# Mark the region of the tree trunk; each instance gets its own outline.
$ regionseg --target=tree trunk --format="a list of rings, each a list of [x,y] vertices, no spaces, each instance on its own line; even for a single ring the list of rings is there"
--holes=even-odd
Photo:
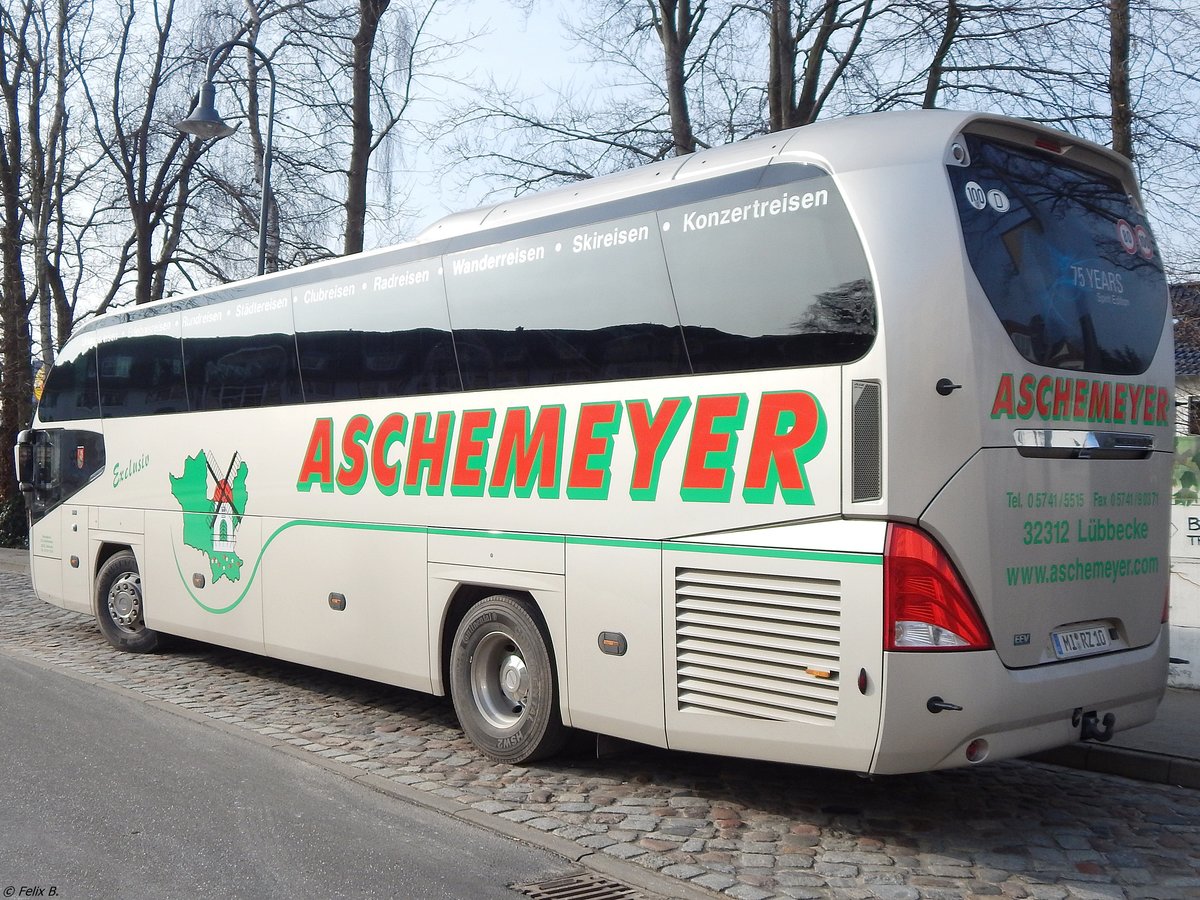
[[[5,170],[0,178],[2,182],[4,219],[0,232],[2,271],[0,278],[0,353],[3,357],[3,368],[0,374],[0,444],[6,452],[0,452],[0,505],[13,498],[16,484],[12,451],[18,432],[29,424],[32,414],[31,346],[29,323],[30,309],[21,258],[20,211],[15,194],[19,181],[9,169],[13,159],[6,147],[0,168]]]
[[[153,225],[151,216],[146,203],[131,203],[136,233],[135,250],[136,271],[138,275],[135,286],[134,299],[135,304],[144,304],[154,300],[154,283],[155,277],[154,256],[152,251]]]
[[[1109,89],[1111,102],[1112,138],[1113,149],[1130,160],[1134,159],[1132,126],[1133,120],[1129,71],[1130,47],[1130,15],[1129,0],[1109,0],[1110,50]]]
[[[830,95],[842,79],[847,67],[860,47],[866,27],[872,16],[872,0],[864,0],[858,4],[837,0],[824,0],[820,3],[802,4],[797,12],[789,0],[772,0],[769,10],[769,48],[768,101],[770,130],[774,131],[806,125],[816,121]],[[843,30],[850,30],[850,38],[835,49],[834,38]],[[798,71],[802,54],[800,48],[806,41],[808,46],[802,71]],[[833,70],[826,71],[826,61],[833,61]]]
[[[0,102],[4,106],[0,130],[0,207],[3,213],[0,223],[0,355],[3,359],[0,381],[0,504],[4,505],[15,496],[16,483],[12,450],[18,432],[29,424],[32,411],[32,387],[29,320],[30,310],[23,263],[25,215],[22,206],[23,181],[27,176],[28,163],[23,145],[22,108],[30,106],[26,92],[37,91],[30,84],[31,75],[26,38],[31,30],[32,8],[26,5],[15,19],[4,13],[7,32],[2,38],[8,46],[0,45]]]
[[[836,31],[840,0],[826,0],[821,25],[812,43],[803,74],[798,97],[792,112],[792,124],[796,126],[810,124],[815,121],[819,113],[819,108],[816,102],[821,81],[821,73],[824,56]]]
[[[58,0],[54,28],[54,66],[52,72],[54,105],[44,147],[40,152],[43,161],[40,180],[41,202],[33,207],[37,209],[35,274],[37,287],[40,356],[46,366],[52,365],[56,354],[53,325],[58,311],[68,303],[61,275],[64,171],[69,153],[65,136],[67,72],[67,59],[65,37],[68,15],[66,0]],[[31,146],[42,140],[31,131]],[[65,341],[65,333],[58,340]],[[56,237],[51,240],[52,230]]]
[[[697,145],[691,122],[687,94],[686,56],[700,18],[704,13],[705,5],[702,1],[694,14],[689,0],[659,0],[659,14],[658,32],[663,48],[667,98],[674,155],[679,156],[695,152]]]
[[[371,119],[372,81],[371,76],[372,56],[380,19],[391,0],[359,0],[359,27],[353,39],[351,116],[352,124],[351,152],[347,175],[346,218],[344,255],[360,253],[364,248],[367,193],[367,183],[372,141],[374,133]]]
[[[938,94],[940,90],[945,64],[957,36],[957,33],[962,21],[962,12],[956,0],[948,0],[945,29],[938,47],[931,62],[926,81],[926,88],[923,98],[922,107],[926,109],[936,108]]]
[[[795,104],[795,75],[797,59],[797,43],[792,28],[792,14],[790,0],[772,0],[769,19],[769,62],[768,85],[769,129],[773,132],[793,127]]]

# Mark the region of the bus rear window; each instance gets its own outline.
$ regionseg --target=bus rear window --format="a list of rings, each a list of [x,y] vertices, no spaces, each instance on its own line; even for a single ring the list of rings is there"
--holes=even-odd
[[[1167,310],[1167,293],[1161,262],[1144,216],[1118,182],[1103,175],[975,135],[967,135],[970,165],[948,167],[970,263],[995,311],[1020,354],[1030,362],[1049,367],[1118,375],[1135,375],[1146,371],[1158,346]]]

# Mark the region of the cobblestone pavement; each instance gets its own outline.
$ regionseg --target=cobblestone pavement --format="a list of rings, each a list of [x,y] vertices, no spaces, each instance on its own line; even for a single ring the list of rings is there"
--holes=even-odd
[[[935,900],[993,896],[1043,900],[1109,898],[1200,898],[1200,792],[1019,761],[917,776],[864,780],[852,774],[638,748],[596,761],[585,748],[546,763],[528,767],[495,764],[475,752],[457,727],[449,701],[187,641],[158,656],[125,656],[108,647],[90,618],[51,607],[34,598],[24,575],[0,573],[0,651],[110,683],[368,772],[587,848],[734,898],[885,898],[889,900]]]

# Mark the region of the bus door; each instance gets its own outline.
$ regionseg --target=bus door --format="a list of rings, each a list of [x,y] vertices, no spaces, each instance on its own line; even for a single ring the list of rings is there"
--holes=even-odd
[[[49,603],[90,612],[89,508],[72,502],[78,492],[102,473],[105,467],[105,454],[102,434],[92,430],[69,428],[39,428],[23,431],[17,440],[17,470],[19,486],[24,495],[31,522],[30,534],[33,582],[38,595]]]

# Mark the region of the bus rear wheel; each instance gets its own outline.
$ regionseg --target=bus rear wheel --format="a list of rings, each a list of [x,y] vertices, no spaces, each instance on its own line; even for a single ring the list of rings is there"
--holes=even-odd
[[[107,640],[115,647],[126,652],[141,653],[155,652],[160,647],[161,637],[159,633],[146,627],[144,620],[144,605],[141,580],[135,556],[131,551],[125,550],[115,554],[106,561],[97,575],[94,602],[94,611],[99,628]]]
[[[480,601],[470,608],[456,630],[450,663],[451,694],[456,713],[467,737],[488,757],[499,762],[522,763],[550,756],[562,748],[568,734],[559,714],[556,681],[547,639],[536,618],[536,609],[530,601],[498,593]]]

